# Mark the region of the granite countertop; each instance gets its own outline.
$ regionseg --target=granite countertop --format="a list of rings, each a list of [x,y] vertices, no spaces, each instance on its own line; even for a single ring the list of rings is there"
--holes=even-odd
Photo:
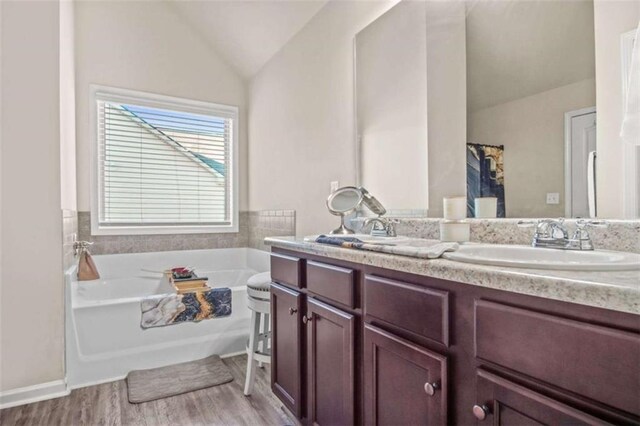
[[[272,237],[264,239],[266,245],[367,265],[490,288],[552,299],[624,312],[640,314],[640,271],[612,271],[602,272],[580,271],[556,271],[480,265],[452,261],[444,259],[423,259],[345,248],[305,241],[301,238],[291,237]]]

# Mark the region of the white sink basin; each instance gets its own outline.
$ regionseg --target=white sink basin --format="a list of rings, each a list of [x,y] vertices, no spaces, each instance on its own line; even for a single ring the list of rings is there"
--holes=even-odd
[[[360,240],[365,243],[377,244],[384,245],[398,245],[411,239],[409,237],[401,236],[392,237],[376,236],[372,236],[369,234],[353,234],[345,235],[339,234],[333,235],[325,234],[328,236],[334,238],[356,238]],[[303,240],[314,242],[319,235],[305,236]]]
[[[640,255],[633,253],[600,250],[588,251],[563,250],[543,248],[535,248],[530,246],[510,245],[470,244],[461,246],[457,251],[444,253],[443,257],[447,259],[461,262],[490,265],[540,269],[562,270],[599,271],[634,270],[640,270]]]

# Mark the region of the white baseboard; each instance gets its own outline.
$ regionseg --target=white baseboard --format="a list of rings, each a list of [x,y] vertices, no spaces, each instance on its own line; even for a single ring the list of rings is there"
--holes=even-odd
[[[69,391],[76,389],[104,384],[122,380],[126,378],[128,376],[126,375],[120,375],[122,376],[117,376],[99,380],[72,385],[67,385]]]
[[[56,398],[69,395],[70,391],[67,386],[65,380],[58,380],[10,390],[8,391],[0,392],[0,409],[12,407],[44,400]]]

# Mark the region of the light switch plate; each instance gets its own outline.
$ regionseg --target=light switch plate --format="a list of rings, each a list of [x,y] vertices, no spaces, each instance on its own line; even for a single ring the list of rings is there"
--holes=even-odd
[[[560,197],[559,193],[547,193],[546,198],[546,203],[556,205],[560,203]]]
[[[339,181],[331,181],[330,184],[330,188],[332,193],[338,189],[339,187]]]

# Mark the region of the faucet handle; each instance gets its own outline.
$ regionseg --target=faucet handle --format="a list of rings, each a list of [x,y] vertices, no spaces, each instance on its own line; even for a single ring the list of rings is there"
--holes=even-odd
[[[591,240],[588,232],[588,228],[607,228],[609,224],[605,221],[599,220],[592,220],[578,219],[576,222],[576,229],[572,239],[579,240]]]
[[[397,235],[395,225],[400,223],[400,220],[396,219],[388,219],[386,228],[387,234],[387,236],[392,237],[396,237]]]
[[[534,238],[541,237],[550,237],[549,225],[554,221],[550,219],[535,219],[533,220],[520,220],[517,222],[517,226],[523,228],[535,227]]]
[[[604,228],[608,227],[608,223],[604,221],[598,220],[588,220],[580,219],[576,221],[576,229],[573,235],[572,240],[575,242],[573,243],[578,245],[581,250],[592,250],[594,249],[592,241],[587,228]]]

